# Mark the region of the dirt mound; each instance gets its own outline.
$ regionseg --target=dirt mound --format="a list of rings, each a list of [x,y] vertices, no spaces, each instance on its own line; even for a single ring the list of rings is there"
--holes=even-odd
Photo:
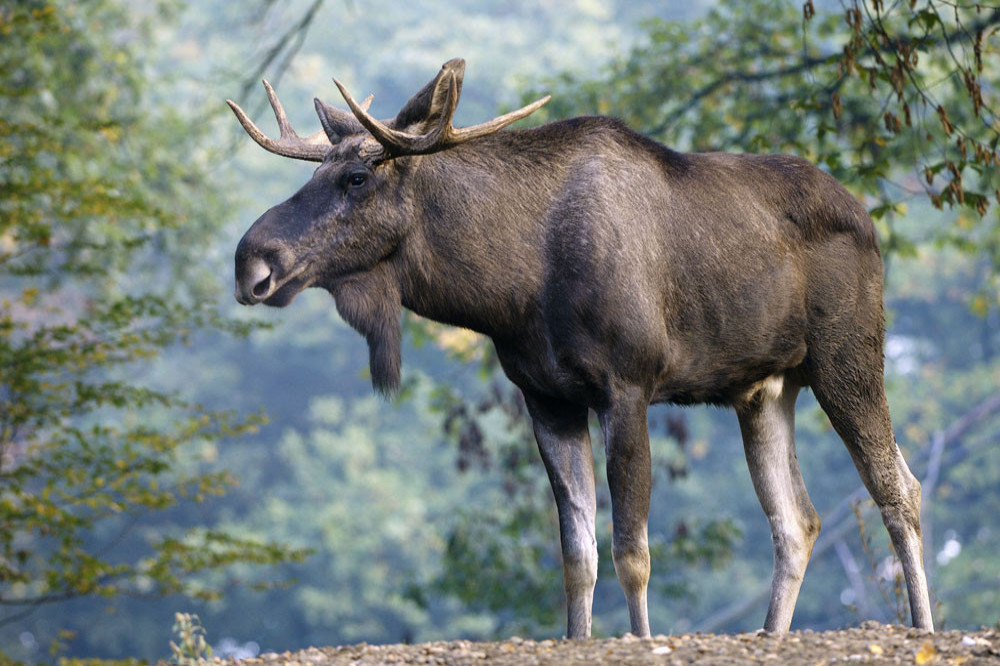
[[[348,664],[628,664],[689,664],[710,665],[758,663],[781,664],[882,664],[957,665],[1000,664],[1000,631],[993,629],[974,631],[945,631],[932,634],[904,627],[865,622],[858,628],[823,632],[801,631],[780,636],[749,634],[728,635],[690,634],[639,639],[629,635],[616,639],[598,639],[582,641],[551,640],[535,641],[516,638],[501,642],[437,642],[412,645],[356,645],[328,648],[313,648],[295,653],[269,654],[239,662],[247,665],[318,666]]]

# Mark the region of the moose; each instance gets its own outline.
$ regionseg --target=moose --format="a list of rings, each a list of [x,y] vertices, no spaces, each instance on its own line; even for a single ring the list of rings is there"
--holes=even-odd
[[[646,409],[653,403],[725,405],[736,410],[752,482],[770,526],[774,550],[774,570],[764,631],[786,633],[820,523],[801,476],[794,443],[794,407],[801,388],[810,388],[847,448],[878,508],[902,564],[914,626],[933,631],[922,553],[919,485],[895,443],[883,384],[883,266],[874,226],[865,208],[830,175],[797,156],[677,152],[628,128],[619,119],[580,116],[527,129],[503,129],[539,109],[549,97],[482,124],[457,129],[451,122],[462,90],[465,62],[454,58],[390,120],[378,120],[335,79],[350,112],[313,100],[323,130],[304,138],[293,130],[271,86],[263,82],[281,134],[276,140],[263,133],[236,103],[227,101],[245,130],[262,148],[282,156],[320,163],[310,180],[290,198],[265,212],[243,236],[235,252],[236,300],[246,305],[286,306],[308,286],[328,290],[342,318],[367,338],[372,385],[389,394],[400,386],[401,307],[440,322],[480,332],[491,338],[504,373],[522,392],[558,509],[569,638],[589,637],[597,564],[594,463],[588,425],[592,409],[602,429],[612,506],[614,568],[625,595],[633,635],[648,636],[647,589],[650,567],[647,531],[652,477]]]

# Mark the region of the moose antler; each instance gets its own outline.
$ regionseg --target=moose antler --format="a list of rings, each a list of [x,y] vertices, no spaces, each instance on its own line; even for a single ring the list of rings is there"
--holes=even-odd
[[[282,156],[310,161],[322,162],[332,144],[325,132],[321,130],[305,138],[299,136],[290,125],[284,110],[272,87],[267,81],[263,81],[269,102],[274,112],[279,128],[279,139],[275,140],[265,135],[233,100],[226,100],[245,130],[255,142],[268,151]],[[365,109],[370,105],[372,98],[370,95],[359,107]]]
[[[460,87],[456,74],[452,71],[447,74],[449,81],[447,96],[438,123],[429,131],[421,135],[416,135],[391,127],[376,119],[368,113],[366,105],[357,103],[343,84],[334,78],[335,83],[356,118],[386,150],[395,155],[425,154],[438,151],[473,139],[493,133],[532,113],[550,100],[548,95],[522,108],[503,115],[481,124],[464,128],[455,128],[451,122],[457,106]]]

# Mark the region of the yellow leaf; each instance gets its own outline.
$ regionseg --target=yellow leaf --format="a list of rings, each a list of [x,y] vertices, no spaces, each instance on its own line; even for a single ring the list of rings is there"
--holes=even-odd
[[[970,306],[971,311],[978,316],[984,317],[988,314],[989,308],[989,302],[987,298],[984,294],[977,294],[971,299]]]
[[[931,641],[925,641],[915,656],[915,663],[919,665],[930,664],[936,660],[938,655],[935,647]]]
[[[476,360],[482,356],[485,339],[480,335],[468,329],[448,327],[441,326],[433,334],[437,344],[440,348],[464,360]]]
[[[875,644],[871,644],[868,648],[869,652],[875,655],[884,655],[884,649],[879,645]]]

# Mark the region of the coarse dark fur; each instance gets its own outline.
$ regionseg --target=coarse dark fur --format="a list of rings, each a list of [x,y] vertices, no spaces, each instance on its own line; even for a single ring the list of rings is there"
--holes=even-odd
[[[529,129],[503,131],[413,156],[379,144],[351,115],[316,104],[332,146],[311,180],[294,196],[265,213],[242,238],[236,253],[237,299],[284,307],[305,287],[319,286],[332,293],[341,316],[368,339],[373,385],[383,393],[397,390],[400,380],[400,311],[403,306],[425,317],[489,335],[506,374],[524,393],[560,511],[571,637],[588,634],[596,554],[593,542],[593,474],[586,423],[588,409],[597,412],[604,432],[613,502],[615,565],[627,596],[634,633],[649,633],[644,602],[649,559],[646,538],[650,478],[645,409],[651,402],[732,405],[740,416],[752,476],[775,535],[775,581],[766,629],[785,631],[819,523],[799,476],[791,432],[795,393],[809,385],[845,441],[880,508],[906,567],[915,624],[931,627],[919,546],[919,486],[902,461],[893,438],[882,386],[882,267],[875,230],[866,210],[833,177],[797,157],[782,155],[682,154],[644,137],[613,118],[581,117]],[[390,124],[415,135],[429,132],[447,111],[446,95],[460,92],[462,66],[451,60]]]

